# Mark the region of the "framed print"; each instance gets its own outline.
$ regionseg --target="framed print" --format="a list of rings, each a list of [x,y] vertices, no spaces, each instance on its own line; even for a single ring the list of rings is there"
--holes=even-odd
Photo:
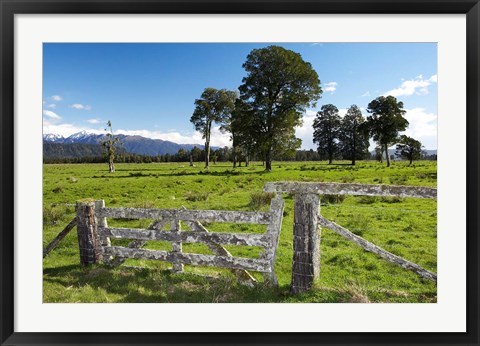
[[[0,341],[2,345],[43,344],[153,344],[269,344],[370,345],[419,344],[478,345],[478,187],[479,1],[245,1],[38,1],[34,2],[1,0],[1,191],[1,308]]]

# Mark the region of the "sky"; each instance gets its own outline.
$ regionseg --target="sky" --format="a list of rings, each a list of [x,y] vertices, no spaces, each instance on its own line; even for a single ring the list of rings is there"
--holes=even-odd
[[[67,136],[81,131],[104,133],[107,120],[112,122],[114,132],[172,141],[183,144],[204,144],[201,134],[196,132],[189,120],[194,110],[194,101],[199,98],[205,88],[237,90],[246,74],[242,66],[252,49],[261,48],[274,44],[300,53],[303,59],[310,63],[319,76],[323,93],[315,107],[308,108],[303,116],[303,126],[296,128],[296,136],[302,139],[302,149],[314,149],[312,122],[321,105],[334,104],[343,116],[351,105],[356,104],[366,118],[368,103],[377,97],[391,95],[403,102],[409,126],[404,133],[421,141],[426,149],[437,149],[437,43],[274,43],[43,43],[43,133]],[[229,135],[221,133],[216,124],[212,132],[211,145],[216,146],[230,145]]]

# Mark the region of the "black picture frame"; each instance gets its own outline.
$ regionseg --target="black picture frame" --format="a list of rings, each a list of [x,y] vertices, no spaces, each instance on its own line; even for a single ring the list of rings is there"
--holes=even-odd
[[[479,0],[260,0],[122,0],[118,1],[100,0],[69,1],[65,0],[0,0],[1,32],[0,76],[1,82],[0,102],[1,106],[0,167],[1,194],[0,215],[0,266],[1,270],[0,295],[0,345],[7,345],[194,345],[198,344],[273,345],[305,345],[309,344],[334,345],[479,345],[479,255],[480,246],[478,234],[479,157],[479,122],[480,74],[479,37],[480,7]],[[397,14],[467,14],[467,128],[465,133],[467,141],[467,193],[467,333],[461,333],[22,333],[14,332],[14,178],[14,15],[19,14],[97,14],[151,13],[216,14],[239,13],[304,13]],[[464,134],[455,134],[460,137]]]

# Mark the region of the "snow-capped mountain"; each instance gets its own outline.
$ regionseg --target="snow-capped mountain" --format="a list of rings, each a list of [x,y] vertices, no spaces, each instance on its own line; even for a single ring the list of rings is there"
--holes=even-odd
[[[176,154],[181,149],[190,150],[195,146],[203,150],[203,145],[185,144],[178,144],[173,142],[156,139],[147,138],[139,136],[130,136],[122,134],[118,136],[123,144],[123,148],[128,152],[137,154],[154,156],[155,155]],[[64,144],[80,143],[83,144],[99,144],[100,141],[106,139],[106,134],[94,134],[83,131],[71,135],[67,138],[54,134],[45,134],[42,139],[46,142],[50,142]]]
[[[48,142],[63,143],[65,139],[63,136],[54,134],[47,134],[43,135],[43,140]]]

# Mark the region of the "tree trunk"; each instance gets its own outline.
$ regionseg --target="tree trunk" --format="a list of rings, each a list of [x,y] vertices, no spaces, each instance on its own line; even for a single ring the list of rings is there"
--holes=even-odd
[[[205,143],[205,168],[208,169],[209,167],[209,162],[210,150],[209,137],[208,135],[208,139]]]
[[[190,165],[192,168],[193,164],[193,158],[191,154],[190,156]]]
[[[249,156],[247,153],[245,161],[245,167],[249,167]]]
[[[265,171],[266,171],[270,172],[272,169],[271,154],[270,149],[268,152],[267,150],[265,161]]]
[[[110,159],[109,162],[109,171],[110,173],[114,173],[115,171],[114,163],[112,159]]]
[[[356,143],[355,145],[356,141],[355,136],[354,137],[353,149],[352,158],[352,165],[353,167],[356,163]]]
[[[387,167],[390,167],[390,158],[388,152],[388,146],[389,145],[385,144],[385,150],[387,163]]]
[[[237,155],[235,150],[233,150],[232,157],[233,164],[233,168],[236,168],[237,162]]]

